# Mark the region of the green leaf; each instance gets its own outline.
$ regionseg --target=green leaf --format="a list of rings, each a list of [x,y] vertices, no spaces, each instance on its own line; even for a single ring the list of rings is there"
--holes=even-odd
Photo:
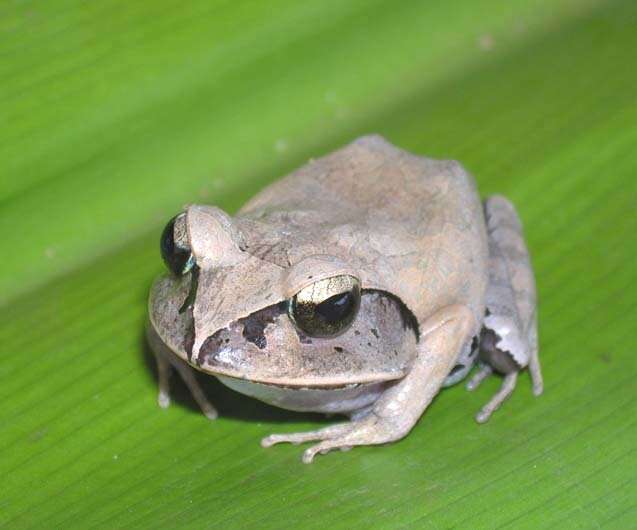
[[[610,2],[573,0],[418,2],[357,1],[143,2],[6,2],[0,6],[0,346],[0,525],[9,528],[203,528],[360,528],[631,527],[637,519],[636,392],[637,168],[637,5],[630,0]],[[546,389],[541,399],[532,397],[526,374],[514,395],[486,426],[477,426],[471,417],[499,386],[495,378],[470,395],[459,385],[441,393],[409,436],[399,443],[318,457],[312,466],[300,464],[301,447],[260,448],[257,440],[274,431],[301,431],[331,420],[277,410],[208,382],[206,390],[222,412],[211,424],[198,411],[182,385],[175,383],[176,403],[166,411],[157,408],[154,367],[143,337],[148,286],[162,267],[156,242],[164,222],[187,202],[211,202],[232,212],[263,186],[296,167],[367,132],[379,132],[398,145],[418,153],[459,160],[474,173],[484,195],[498,191],[514,200],[524,221],[540,290],[540,339]]]

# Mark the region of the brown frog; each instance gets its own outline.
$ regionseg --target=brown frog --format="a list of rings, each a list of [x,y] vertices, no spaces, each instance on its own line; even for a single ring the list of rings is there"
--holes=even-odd
[[[440,389],[463,379],[476,363],[480,368],[467,385],[471,390],[495,370],[505,376],[501,388],[475,417],[483,423],[514,390],[518,372],[528,366],[536,396],[543,388],[538,355],[535,282],[518,215],[509,201],[497,195],[481,202],[473,179],[458,162],[419,157],[396,148],[379,136],[366,136],[325,157],[315,160],[260,192],[233,217],[212,206],[191,205],[167,224],[161,239],[162,255],[171,272],[155,281],[150,293],[148,337],[158,361],[160,406],[169,405],[169,377],[173,367],[180,374],[205,414],[212,419],[218,415],[195,379],[193,369],[214,376],[232,389],[285,409],[345,414],[349,421],[309,432],[271,435],[261,440],[264,447],[283,442],[318,442],[303,453],[304,463],[332,449],[391,442],[406,437]]]

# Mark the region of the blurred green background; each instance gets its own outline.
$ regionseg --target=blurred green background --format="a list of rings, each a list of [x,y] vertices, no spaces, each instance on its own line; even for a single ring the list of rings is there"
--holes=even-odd
[[[0,2],[0,473],[0,526],[8,528],[247,528],[599,528],[637,527],[637,342],[637,233],[637,4],[633,1],[556,0],[410,1],[145,1],[13,1]],[[307,161],[368,132],[378,132],[403,148],[429,156],[458,159],[475,174],[482,193],[503,192],[515,202],[523,218],[536,269],[540,298],[540,340],[547,392],[535,400],[526,374],[513,397],[488,425],[478,427],[471,417],[500,384],[495,378],[471,395],[460,386],[442,392],[409,437],[400,443],[319,457],[311,467],[300,464],[301,447],[259,448],[259,438],[271,432],[304,430],[326,421],[321,417],[279,411],[209,383],[206,389],[220,408],[221,418],[212,424],[199,414],[182,386],[176,385],[177,403],[165,412],[156,407],[156,383],[142,335],[147,291],[153,277],[162,270],[157,241],[165,221],[188,202],[214,203],[232,212],[264,185]]]

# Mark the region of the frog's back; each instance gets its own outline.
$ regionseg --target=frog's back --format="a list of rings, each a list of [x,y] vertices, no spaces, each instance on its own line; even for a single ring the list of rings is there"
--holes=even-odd
[[[297,210],[338,213],[339,222],[346,218],[357,221],[365,214],[376,215],[414,227],[414,231],[420,231],[422,223],[455,208],[459,194],[468,197],[476,194],[472,177],[455,161],[438,160],[417,156],[395,147],[380,136],[373,135],[360,138],[345,147],[319,159],[313,160],[293,173],[267,187],[244,206],[239,214],[247,214],[264,208],[270,211],[293,211]]]
[[[261,239],[274,238],[268,246],[270,253],[275,246],[290,265],[311,254],[334,254],[347,260],[360,270],[364,285],[398,294],[419,319],[445,303],[464,303],[473,308],[477,316],[483,312],[483,298],[486,285],[486,235],[481,204],[472,177],[455,161],[436,160],[417,156],[395,147],[379,136],[366,136],[333,153],[309,163],[287,177],[271,185],[250,201],[238,214],[245,222],[258,221],[264,227]],[[272,233],[287,233],[283,239]]]

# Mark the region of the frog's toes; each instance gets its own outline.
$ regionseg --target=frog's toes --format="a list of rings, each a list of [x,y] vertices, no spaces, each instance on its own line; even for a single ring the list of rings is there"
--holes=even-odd
[[[344,434],[351,428],[349,422],[335,425],[312,431],[297,433],[273,434],[263,438],[261,441],[261,446],[266,448],[279,443],[285,443],[298,444],[311,441],[324,440]]]
[[[303,463],[311,463],[317,454],[326,454],[331,451],[337,449],[344,451],[348,451],[354,446],[376,445],[383,444],[395,441],[405,436],[409,430],[404,427],[373,416],[362,421],[353,423],[350,428],[344,434],[337,437],[322,441],[304,451],[302,459]]]
[[[309,448],[305,450],[302,456],[302,462],[306,464],[312,463],[315,455],[320,453],[321,454],[326,454],[332,450],[336,449],[347,450],[351,449],[351,445],[345,445],[337,439],[338,440],[326,440]]]
[[[206,417],[210,420],[216,420],[218,417],[218,412],[212,406],[210,410],[204,410],[203,412]]]
[[[159,394],[158,392],[157,402],[160,408],[165,409],[169,407],[171,402],[171,400],[170,396],[168,392],[163,390],[164,389],[160,389]]]
[[[543,392],[544,389],[542,380],[537,383],[534,381],[532,385],[532,391],[535,397],[536,396],[540,396]]]
[[[319,441],[319,443],[305,450],[302,457],[303,463],[311,463],[317,454],[325,454],[336,449],[347,451],[354,446],[382,444],[395,441],[405,436],[409,429],[383,418],[379,418],[373,413],[361,420],[340,424],[309,432],[292,434],[277,434],[268,436],[262,440],[262,446],[267,447],[281,442],[298,443],[310,441]]]

